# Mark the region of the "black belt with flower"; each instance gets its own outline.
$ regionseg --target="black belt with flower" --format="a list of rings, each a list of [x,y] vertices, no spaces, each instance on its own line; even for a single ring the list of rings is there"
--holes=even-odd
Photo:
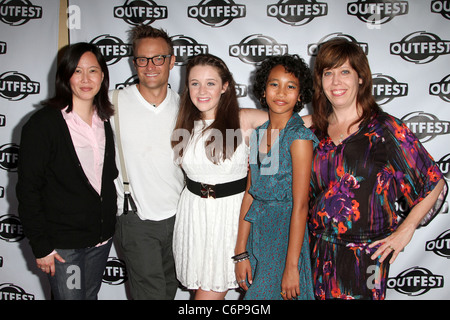
[[[236,194],[243,192],[246,189],[247,177],[242,178],[242,179],[225,183],[213,185],[197,182],[190,179],[186,176],[186,185],[189,191],[203,198],[213,198],[213,199],[230,196]]]

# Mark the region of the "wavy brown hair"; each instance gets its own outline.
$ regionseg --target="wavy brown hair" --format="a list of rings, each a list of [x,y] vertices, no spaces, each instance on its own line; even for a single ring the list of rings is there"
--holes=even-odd
[[[355,120],[350,126],[361,121],[366,122],[375,114],[379,113],[381,110],[372,94],[372,76],[368,60],[364,52],[357,44],[342,38],[335,38],[320,45],[319,51],[316,58],[313,72],[314,86],[312,119],[315,132],[319,139],[323,137],[327,132],[329,122],[328,118],[332,111],[332,106],[323,91],[322,82],[322,77],[324,70],[339,67],[348,61],[351,66],[357,73],[359,78],[362,79],[362,84],[360,84],[357,96],[357,105],[361,107],[362,114],[359,119]]]
[[[237,147],[242,141],[242,135],[240,131],[239,106],[236,93],[236,84],[232,74],[223,60],[211,54],[200,54],[190,59],[187,64],[186,71],[185,86],[180,98],[180,107],[172,140],[172,148],[176,147],[180,151],[175,153],[175,161],[183,156],[184,147],[189,143],[184,138],[181,142],[176,134],[176,129],[183,129],[187,130],[192,138],[195,121],[202,120],[202,114],[193,103],[191,100],[189,90],[189,75],[193,67],[198,66],[210,66],[216,69],[221,79],[223,84],[228,83],[227,90],[221,95],[213,123],[203,130],[205,134],[208,129],[215,129],[221,131],[223,139],[222,145],[217,145],[221,141],[215,141],[214,136],[205,142],[205,147],[215,145],[213,154],[207,152],[207,156],[212,162],[216,164],[221,160],[230,159]],[[234,130],[233,141],[227,141],[227,130]]]

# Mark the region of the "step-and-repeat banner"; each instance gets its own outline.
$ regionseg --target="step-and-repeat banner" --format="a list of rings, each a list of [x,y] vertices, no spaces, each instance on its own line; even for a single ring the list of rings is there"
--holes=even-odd
[[[360,44],[369,59],[374,79],[373,92],[384,110],[403,120],[419,138],[440,166],[449,181],[450,130],[450,0],[226,0],[68,0],[67,23],[71,43],[82,41],[96,43],[108,61],[111,78],[111,89],[124,87],[137,81],[131,62],[131,45],[127,33],[134,25],[142,23],[165,29],[172,38],[175,46],[176,66],[171,72],[170,86],[180,92],[183,85],[185,63],[190,56],[201,53],[212,53],[224,59],[233,73],[237,84],[236,88],[241,107],[256,107],[257,103],[251,93],[251,77],[256,65],[269,56],[288,53],[298,54],[312,65],[320,43],[335,37],[343,37]],[[59,0],[0,0],[0,300],[50,299],[46,278],[35,266],[35,261],[23,232],[17,210],[15,191],[17,164],[21,127],[42,100],[52,94],[57,48]],[[412,240],[391,267],[388,283],[387,299],[450,299],[450,217],[447,201],[438,216],[427,226],[417,230]],[[126,267],[119,253],[113,246],[104,277],[99,299],[128,299]],[[175,299],[189,299],[189,293],[180,288]],[[226,298],[232,300],[241,297],[237,291],[230,291]],[[407,213],[408,209],[398,203],[400,215]],[[311,113],[310,106],[300,114]]]

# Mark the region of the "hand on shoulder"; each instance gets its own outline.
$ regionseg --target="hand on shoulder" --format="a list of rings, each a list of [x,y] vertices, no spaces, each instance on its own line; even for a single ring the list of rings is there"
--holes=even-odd
[[[304,125],[306,128],[310,128],[312,125],[312,115],[303,115],[305,116],[301,116],[302,120],[304,121]]]

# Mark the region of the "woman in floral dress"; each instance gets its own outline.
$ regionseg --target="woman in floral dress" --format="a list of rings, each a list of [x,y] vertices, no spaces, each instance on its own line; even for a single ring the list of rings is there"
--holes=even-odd
[[[342,39],[335,39],[321,45],[314,67],[315,93],[313,99],[312,129],[321,142],[314,152],[311,184],[309,224],[315,296],[319,299],[384,299],[389,267],[411,239],[416,228],[429,222],[439,210],[446,195],[447,187],[438,167],[419,141],[405,124],[380,109],[372,96],[372,81],[370,68],[366,56],[357,45]],[[394,202],[402,196],[412,209],[402,222],[397,215]]]

